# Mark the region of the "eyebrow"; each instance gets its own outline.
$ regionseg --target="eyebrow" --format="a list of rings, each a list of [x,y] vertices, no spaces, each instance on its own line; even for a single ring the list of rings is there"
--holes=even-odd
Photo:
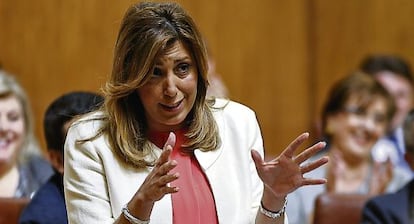
[[[179,57],[173,60],[174,64],[177,64],[175,63],[183,61],[187,60],[191,60],[193,59],[189,56],[187,55],[183,55],[185,56]],[[163,64],[159,62],[161,61],[160,60],[156,60],[154,64],[156,66],[160,66]]]
[[[187,55],[184,56],[173,61],[175,62],[187,60],[192,58]]]

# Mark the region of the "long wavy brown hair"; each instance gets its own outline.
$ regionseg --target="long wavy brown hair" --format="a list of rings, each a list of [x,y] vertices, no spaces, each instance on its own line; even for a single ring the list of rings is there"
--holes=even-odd
[[[217,125],[213,117],[213,100],[206,100],[206,93],[208,84],[207,77],[207,56],[204,42],[200,33],[191,17],[177,3],[160,3],[146,2],[132,5],[127,11],[122,21],[115,48],[113,66],[111,77],[103,88],[103,92],[105,96],[105,102],[102,108],[105,125],[97,135],[108,134],[109,144],[125,161],[138,167],[144,167],[153,165],[156,158],[151,145],[146,136],[147,128],[146,119],[143,106],[137,94],[137,89],[141,87],[149,80],[154,63],[156,57],[178,41],[188,45],[196,64],[198,71],[198,77],[196,101],[186,119],[188,129],[187,136],[188,140],[182,147],[188,151],[196,149],[207,151],[216,149],[220,144]]]

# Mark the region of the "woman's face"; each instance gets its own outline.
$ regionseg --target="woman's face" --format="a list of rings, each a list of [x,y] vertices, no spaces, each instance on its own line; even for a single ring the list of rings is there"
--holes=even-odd
[[[145,111],[148,126],[150,130],[157,131],[169,131],[179,129],[183,127],[185,119],[193,107],[197,93],[197,85],[198,73],[196,64],[187,46],[178,41],[168,49],[157,57],[155,63],[150,80],[137,90]]]
[[[14,162],[21,147],[23,143],[25,135],[25,126],[24,115],[22,106],[16,96],[11,95],[4,98],[0,98],[0,165],[9,164]]]
[[[335,148],[342,152],[343,157],[344,156],[355,158],[369,159],[373,145],[377,142],[377,140],[385,134],[388,123],[387,118],[387,107],[386,100],[376,96],[366,108],[360,107],[355,98],[351,98],[345,105],[344,110],[328,117],[327,122],[327,128],[331,137],[331,147]]]

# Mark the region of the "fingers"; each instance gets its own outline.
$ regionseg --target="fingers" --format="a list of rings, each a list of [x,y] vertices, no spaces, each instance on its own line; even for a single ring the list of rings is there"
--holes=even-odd
[[[327,156],[325,156],[315,161],[301,167],[301,173],[304,174],[313,170],[320,167],[321,166],[327,163],[329,160]]]
[[[282,155],[284,155],[288,158],[292,158],[294,154],[294,152],[304,141],[308,139],[309,135],[309,133],[304,133],[300,135],[294,140],[294,141],[290,143],[286,149],[282,152]]]
[[[167,146],[161,153],[161,154],[157,161],[155,165],[157,167],[161,166],[167,162],[169,161],[169,157],[172,151],[172,150],[171,146]]]
[[[263,166],[261,166],[264,162],[263,158],[262,160],[260,153],[253,149],[251,151],[251,155],[253,160],[255,164],[256,170],[257,168],[259,172],[262,167]]]
[[[172,187],[166,186],[162,189],[161,190],[162,192],[166,194],[175,193],[179,191],[179,187]]]
[[[327,183],[327,179],[323,178],[319,179],[316,179],[304,178],[302,182],[302,186],[311,185],[316,185],[323,184]]]
[[[389,158],[384,162],[375,162],[374,165],[375,170],[373,171],[376,173],[378,173],[378,175],[385,175],[392,176],[393,165],[390,159]]]
[[[159,178],[158,183],[158,187],[175,188],[170,186],[170,183],[178,179],[179,177],[179,173],[176,173],[172,174],[168,174],[163,176]],[[168,192],[170,192],[169,190]]]
[[[164,151],[169,145],[171,148],[171,149],[175,146],[176,140],[176,136],[174,132],[170,132],[167,140],[165,144],[164,145]]]
[[[296,159],[294,159],[297,164],[301,164],[303,162],[308,159],[322,149],[325,148],[326,144],[325,142],[318,142],[309,148],[300,153],[299,155],[294,158]]]
[[[175,145],[176,141],[176,137],[174,133],[172,132],[171,131],[166,142],[164,145],[163,150],[159,158],[156,163],[156,166],[160,166],[168,161],[173,148]]]
[[[260,153],[253,149],[252,148],[251,153],[252,157],[254,161],[256,164],[260,164],[263,163],[263,158],[262,160]]]
[[[385,162],[388,169],[392,169],[393,168],[393,164],[390,157],[389,156]]]

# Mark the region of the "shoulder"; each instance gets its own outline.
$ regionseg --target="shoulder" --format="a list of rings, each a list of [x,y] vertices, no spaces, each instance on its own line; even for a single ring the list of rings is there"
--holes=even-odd
[[[367,207],[368,206],[376,205],[376,207],[387,207],[392,208],[397,204],[402,205],[408,203],[410,193],[410,189],[414,186],[414,180],[411,181],[396,192],[394,193],[388,193],[371,198],[367,203]]]
[[[57,204],[63,201],[63,191],[60,190],[61,187],[56,179],[58,179],[58,173],[55,174],[55,175],[50,178],[49,179],[45,184],[43,184],[35,194],[29,204],[42,204],[52,206],[50,205]],[[60,178],[59,177],[60,181],[64,181]]]
[[[95,160],[100,160],[100,153],[108,151],[109,146],[106,140],[106,136],[103,129],[105,128],[106,122],[106,118],[102,112],[98,111],[86,115],[73,122],[67,132],[65,143],[65,162],[66,158],[70,158],[70,161],[79,161],[83,158],[87,158]],[[66,171],[66,164],[65,169]]]
[[[40,186],[42,184],[46,182],[53,174],[53,170],[49,162],[44,158],[39,155],[32,155],[27,161],[20,165],[19,170],[20,174],[21,184],[19,184],[23,191],[28,191],[24,194],[36,191]]]
[[[217,98],[212,108],[213,114],[216,116],[222,116],[233,119],[237,119],[249,117],[256,117],[254,110],[247,106],[241,103],[234,101],[226,99]]]
[[[39,155],[34,155],[23,165],[23,169],[29,169],[31,173],[35,175],[36,178],[43,180],[45,180],[41,182],[45,182],[49,177],[53,175],[53,170],[50,164],[46,159]]]
[[[63,196],[60,192],[59,188],[53,181],[51,177],[48,182],[47,182],[39,189],[26,207],[22,212],[19,223],[32,223],[35,221],[42,223],[46,221],[57,222],[62,219],[66,219],[66,210]]]
[[[408,183],[412,178],[412,173],[408,172],[408,171],[397,166],[393,170],[393,177],[387,188],[387,192],[395,192],[402,187]]]
[[[228,99],[216,98],[213,107],[217,109],[222,109],[226,111],[244,111],[253,112],[253,110],[249,107],[241,103],[234,101]]]
[[[218,125],[222,127],[226,127],[232,129],[229,131],[240,131],[240,129],[248,130],[252,130],[258,128],[258,123],[257,118],[255,113],[252,109],[245,105],[234,101],[223,99],[216,99],[216,101],[212,108],[213,115]]]
[[[89,138],[94,136],[94,134],[104,127],[105,122],[105,118],[104,113],[100,111],[97,111],[92,113],[86,114],[82,116],[72,123],[68,131],[68,135],[75,133],[85,138]]]

